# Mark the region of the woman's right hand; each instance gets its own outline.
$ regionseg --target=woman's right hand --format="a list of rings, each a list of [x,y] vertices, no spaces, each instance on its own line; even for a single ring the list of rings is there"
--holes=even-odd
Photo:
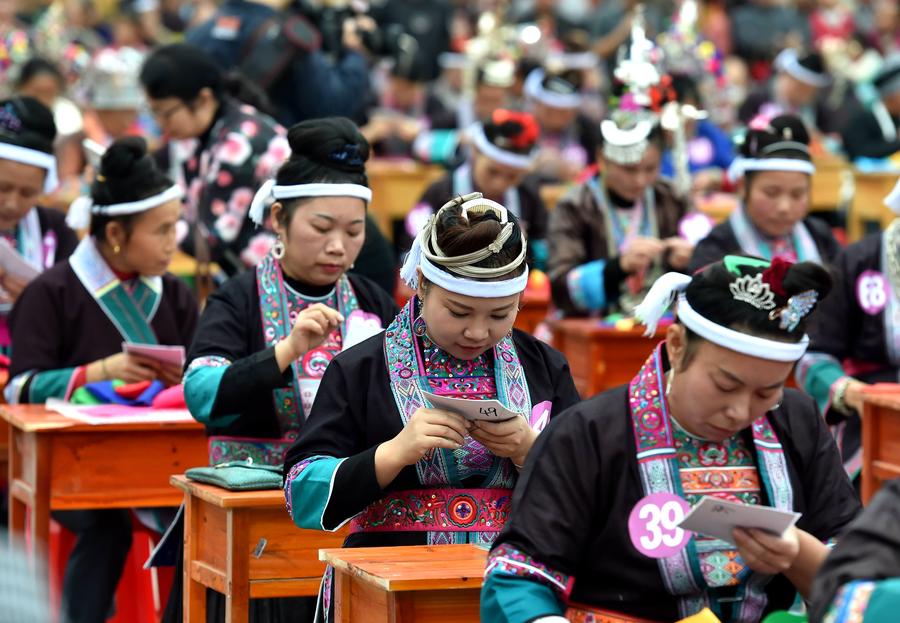
[[[132,354],[119,353],[96,362],[95,370],[98,374],[90,381],[112,380],[116,379],[129,383],[133,383],[156,379],[159,374],[158,363],[150,359],[140,357]]]
[[[457,449],[462,446],[469,431],[469,423],[461,415],[438,409],[418,408],[400,432],[388,442],[392,456],[405,466],[414,464],[425,456],[427,452],[435,448]]]
[[[844,394],[844,402],[846,406],[852,408],[861,416],[863,412],[863,390],[869,385],[865,383],[854,379],[849,381]]]
[[[276,356],[280,369],[284,370],[294,361],[300,358],[309,351],[321,345],[331,333],[344,320],[342,315],[336,310],[321,303],[317,303],[303,310],[298,314],[290,334],[283,340],[276,345]]]
[[[461,416],[444,410],[419,408],[413,414],[402,430],[393,438],[379,445],[375,454],[375,463],[376,479],[383,489],[394,480],[404,467],[415,464],[434,448],[458,449],[462,447],[471,425]]]
[[[658,258],[665,248],[665,243],[655,238],[643,237],[636,237],[629,242],[619,258],[619,263],[623,271],[628,274],[634,274],[648,269],[653,262]]]

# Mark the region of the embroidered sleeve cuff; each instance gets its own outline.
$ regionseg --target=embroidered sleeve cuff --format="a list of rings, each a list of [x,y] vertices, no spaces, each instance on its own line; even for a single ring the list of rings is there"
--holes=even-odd
[[[316,456],[300,461],[291,468],[285,479],[284,490],[287,509],[294,523],[300,528],[328,531],[337,531],[350,517],[336,526],[325,522],[325,515],[335,490],[335,476],[342,462],[346,460],[325,456]]]
[[[831,399],[832,388],[836,381],[845,376],[841,363],[831,355],[819,352],[807,352],[797,365],[795,376],[798,384],[803,390],[815,399],[822,413],[827,414]]]
[[[607,262],[602,259],[575,267],[567,276],[567,285],[570,297],[574,305],[582,311],[599,311],[607,307],[607,291],[604,278],[604,273]]]
[[[376,446],[348,458],[344,460],[337,471],[334,488],[341,493],[332,498],[330,504],[326,507],[323,519],[326,526],[339,526],[362,511],[370,504],[380,498],[384,493],[377,481],[375,466],[375,458]]]

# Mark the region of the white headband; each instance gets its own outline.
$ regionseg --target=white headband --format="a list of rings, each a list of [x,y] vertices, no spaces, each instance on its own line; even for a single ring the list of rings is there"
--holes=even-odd
[[[612,119],[607,119],[601,122],[601,132],[603,139],[603,144],[602,148],[604,157],[619,164],[634,164],[641,161],[649,145],[648,138],[654,127],[654,123],[645,119],[640,120],[632,129],[621,129]]]
[[[733,183],[742,178],[747,171],[783,171],[800,172],[812,175],[815,173],[815,166],[811,161],[789,158],[754,158],[736,157],[728,169],[728,177]]]
[[[159,194],[140,200],[116,204],[104,205],[95,205],[90,196],[83,196],[78,198],[70,205],[66,219],[67,224],[73,229],[78,230],[87,228],[90,224],[90,215],[118,216],[138,213],[146,211],[174,200],[181,200],[184,195],[182,188],[177,184],[171,186]]]
[[[674,294],[678,294],[677,318],[687,327],[703,338],[724,348],[750,356],[773,361],[786,362],[796,362],[805,354],[809,343],[809,337],[805,334],[799,343],[791,343],[767,339],[736,331],[718,324],[701,315],[691,307],[684,293],[685,289],[692,280],[690,276],[679,273],[668,273],[658,278],[643,301],[634,311],[635,316],[647,327],[645,335],[653,335],[662,315],[671,304]]]
[[[831,83],[830,77],[826,74],[820,74],[807,68],[801,64],[795,50],[791,48],[788,48],[779,53],[775,60],[775,64],[776,68],[785,72],[800,81],[812,86],[821,88],[826,87]]]
[[[528,268],[526,263],[524,272],[518,276],[507,280],[485,281],[458,276],[443,270],[431,262],[424,251],[424,245],[428,244],[438,216],[443,209],[461,203],[463,217],[470,208],[474,210],[487,208],[495,210],[501,214],[501,223],[508,224],[508,213],[504,207],[492,201],[482,198],[481,193],[471,193],[445,204],[428,222],[416,238],[404,262],[400,275],[402,280],[412,289],[417,289],[419,282],[417,268],[421,268],[423,276],[431,282],[453,293],[479,298],[498,298],[520,293],[525,290],[528,280]],[[523,264],[526,241],[523,233],[522,238],[523,249],[521,255],[510,264],[510,272]],[[494,244],[502,248],[503,233]],[[476,258],[481,252],[475,252]]]
[[[7,143],[0,143],[0,159],[10,160],[44,169],[47,171],[44,182],[43,192],[46,194],[55,190],[58,186],[57,167],[56,159],[54,155],[37,150]]]
[[[534,153],[530,154],[521,154],[505,150],[491,143],[484,132],[482,124],[477,124],[472,130],[474,144],[477,149],[491,159],[499,163],[510,167],[524,170],[531,168],[534,161]]]
[[[550,107],[566,109],[580,108],[582,104],[582,97],[579,93],[567,94],[558,93],[545,89],[543,85],[545,74],[543,70],[539,68],[533,70],[526,79],[524,86],[525,93],[530,97]]]
[[[884,198],[884,204],[894,212],[900,215],[900,178],[899,178],[893,190]]]
[[[269,199],[277,200],[310,197],[342,196],[358,198],[368,203],[372,201],[372,192],[370,188],[357,184],[343,183],[339,184],[323,183],[317,183],[293,185],[276,185],[275,180],[268,180],[259,189],[253,198],[249,212],[249,218],[257,225],[263,224],[265,210]]]

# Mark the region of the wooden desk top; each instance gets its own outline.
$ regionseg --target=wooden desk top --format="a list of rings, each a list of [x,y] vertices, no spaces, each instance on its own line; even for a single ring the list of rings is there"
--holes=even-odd
[[[44,405],[36,404],[22,404],[18,405],[0,405],[0,417],[8,422],[12,426],[25,432],[41,432],[65,430],[65,432],[111,432],[167,429],[172,430],[203,430],[203,425],[196,421],[174,422],[156,422],[136,421],[132,423],[92,425],[69,418],[61,414],[47,409]]]
[[[554,331],[560,331],[583,337],[603,336],[604,338],[617,339],[631,339],[644,337],[645,328],[641,325],[637,325],[633,328],[628,330],[622,330],[612,326],[601,324],[600,320],[595,318],[566,318],[548,321]],[[665,337],[666,325],[658,328],[655,335],[647,337],[648,354],[658,339]]]
[[[285,499],[283,490],[277,489],[250,491],[231,491],[212,485],[192,481],[183,475],[172,475],[169,483],[181,490],[218,507],[225,508],[270,507],[285,507]]]
[[[863,389],[864,401],[880,407],[884,407],[900,411],[900,384],[894,384],[882,383],[869,386]]]
[[[460,545],[379,547],[365,548],[325,549],[319,551],[319,559],[330,564],[337,570],[351,574],[355,577],[386,591],[438,590],[459,589],[481,589],[488,551],[474,545]]]

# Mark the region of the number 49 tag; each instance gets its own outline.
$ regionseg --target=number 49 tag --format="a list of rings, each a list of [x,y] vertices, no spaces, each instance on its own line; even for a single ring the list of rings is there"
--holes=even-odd
[[[656,493],[645,497],[636,504],[629,515],[628,528],[632,543],[637,550],[650,558],[666,558],[679,552],[685,547],[691,537],[691,533],[677,526],[690,510],[690,505],[683,499],[671,493]]]

